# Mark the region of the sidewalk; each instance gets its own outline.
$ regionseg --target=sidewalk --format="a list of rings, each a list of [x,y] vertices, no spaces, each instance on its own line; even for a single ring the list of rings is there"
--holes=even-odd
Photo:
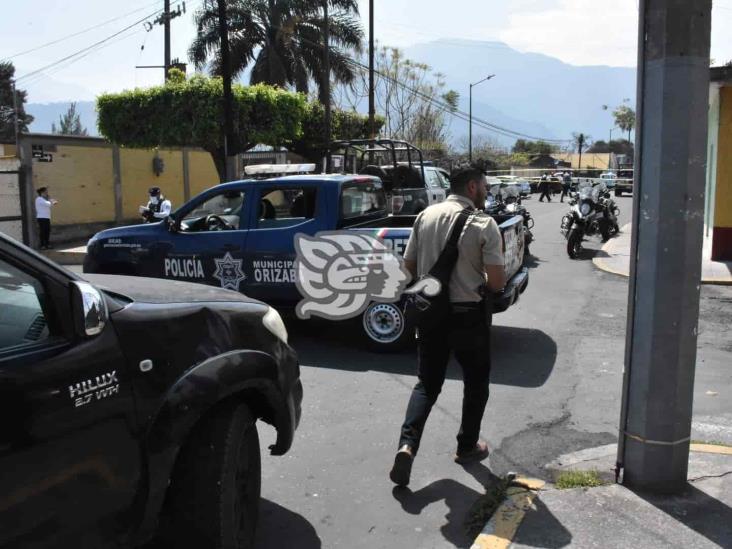
[[[558,548],[567,546],[615,548],[636,547],[650,548],[661,547],[732,547],[732,447],[692,444],[687,488],[681,496],[656,496],[632,491],[611,481],[616,455],[616,445],[609,445],[562,456],[548,466],[555,478],[564,470],[598,471],[600,478],[611,483],[592,488],[559,489],[550,484],[531,491],[524,489],[523,500],[511,495],[496,513],[472,547],[476,549],[503,547],[521,548],[538,547]]]
[[[601,251],[593,260],[594,265],[604,271],[623,276],[628,277],[630,268],[631,224],[626,224],[621,230],[619,236],[609,241],[603,246]],[[711,239],[704,240],[702,266],[702,283],[709,284],[732,285],[732,261],[711,261]]]
[[[53,261],[62,265],[82,265],[86,255],[86,243],[77,242],[79,243],[62,244],[61,247],[49,250],[39,250],[40,253]]]

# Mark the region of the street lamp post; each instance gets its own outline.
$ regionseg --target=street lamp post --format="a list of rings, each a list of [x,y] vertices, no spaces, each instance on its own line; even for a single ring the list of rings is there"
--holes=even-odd
[[[612,156],[611,145],[613,128],[612,127],[609,131],[608,152],[608,170],[612,169],[611,168],[611,154]]]
[[[496,75],[492,74],[481,80],[475,83],[471,83],[469,87],[469,150],[468,152],[469,156],[469,161],[472,165],[472,88],[488,80],[489,80]]]

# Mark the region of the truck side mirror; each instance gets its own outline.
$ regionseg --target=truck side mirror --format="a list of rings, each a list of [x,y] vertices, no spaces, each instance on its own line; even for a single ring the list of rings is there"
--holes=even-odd
[[[89,283],[81,281],[73,281],[71,285],[72,299],[72,307],[74,318],[74,323],[76,334],[84,338],[94,337],[102,332],[108,320],[108,314],[106,302],[101,292]]]
[[[164,220],[167,228],[169,232],[173,233],[178,232],[178,227],[176,219],[172,216],[168,215]]]

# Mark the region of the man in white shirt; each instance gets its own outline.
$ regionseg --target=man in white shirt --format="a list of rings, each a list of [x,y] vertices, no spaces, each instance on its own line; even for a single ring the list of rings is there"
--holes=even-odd
[[[58,201],[50,199],[47,187],[42,187],[36,190],[38,195],[35,201],[36,216],[39,228],[40,245],[40,249],[50,249],[51,213],[51,208]]]
[[[153,187],[149,189],[149,201],[146,207],[141,207],[141,213],[146,222],[150,223],[159,221],[169,216],[172,208],[172,203],[161,194],[161,189],[158,187]]]

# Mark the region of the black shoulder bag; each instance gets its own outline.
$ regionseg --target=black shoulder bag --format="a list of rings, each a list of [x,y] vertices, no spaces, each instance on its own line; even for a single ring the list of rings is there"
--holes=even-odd
[[[418,329],[423,333],[430,332],[439,327],[443,326],[451,310],[449,290],[450,279],[459,255],[458,242],[468,217],[474,212],[469,208],[464,208],[458,215],[447,242],[438,259],[424,278],[434,278],[440,282],[440,292],[433,296],[416,293],[410,295],[409,304],[415,316]]]

